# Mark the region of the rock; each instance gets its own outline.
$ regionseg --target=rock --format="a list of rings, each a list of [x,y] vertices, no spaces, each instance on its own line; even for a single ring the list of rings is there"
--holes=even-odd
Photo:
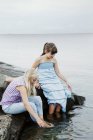
[[[18,67],[16,67],[12,65],[7,64],[2,62],[0,62],[0,73],[8,76],[12,76],[15,77],[23,75],[24,71],[24,70]]]
[[[25,115],[25,113],[17,115],[4,114],[4,112],[1,113],[1,110],[0,113],[0,140],[18,140],[20,133],[24,125],[26,120]]]
[[[26,122],[26,118],[28,117],[28,113],[27,112],[16,115],[11,115],[7,114],[7,116],[2,110],[0,106],[0,140],[17,140],[23,127]],[[20,68],[14,66],[1,62],[0,63],[0,72],[1,76],[0,81],[0,100],[1,100],[4,90],[5,90],[9,83],[5,82],[4,83],[5,75],[9,76],[16,77],[20,76],[24,74],[24,70]],[[76,105],[82,105],[84,102],[85,98],[81,96],[79,96],[73,93],[72,96],[72,98],[67,99],[67,112],[72,109],[73,106]],[[41,96],[43,103],[43,107],[44,113],[45,115],[48,110],[48,105],[47,100],[44,95],[42,89],[37,89],[37,93],[40,97]]]
[[[10,133],[9,130],[10,132],[11,122],[12,120],[10,116],[6,115],[0,115],[0,140],[9,140],[10,134]]]
[[[7,114],[7,116],[2,110],[0,105],[0,140],[17,140],[24,125],[26,121],[26,120],[25,114],[27,113],[22,113],[18,115],[11,115]],[[24,71],[20,68],[15,67],[11,65],[1,62],[0,63],[0,100],[1,100],[4,90],[5,90],[9,83],[5,82],[4,84],[4,79],[5,75],[10,76],[17,77],[23,75]]]
[[[26,123],[25,113],[20,113],[22,114],[15,115],[11,115],[11,119],[12,119],[11,123],[10,132],[10,136],[9,140],[18,140],[20,134],[23,128],[25,123]]]
[[[74,93],[73,93],[75,105],[83,105],[85,100],[85,97],[77,95]]]

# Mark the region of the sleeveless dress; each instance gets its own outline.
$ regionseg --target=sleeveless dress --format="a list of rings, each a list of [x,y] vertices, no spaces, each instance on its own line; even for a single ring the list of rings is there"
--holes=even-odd
[[[48,62],[43,62],[39,64],[38,68],[39,82],[40,83],[42,90],[43,88],[43,93],[47,99],[48,103],[49,104],[53,103],[55,104],[57,103],[61,105],[62,107],[62,111],[65,112],[66,112],[66,108],[67,98],[70,98],[71,97],[71,93],[70,90],[66,89],[65,88],[61,82],[61,81],[57,75],[54,69],[54,67],[55,63],[50,61]]]

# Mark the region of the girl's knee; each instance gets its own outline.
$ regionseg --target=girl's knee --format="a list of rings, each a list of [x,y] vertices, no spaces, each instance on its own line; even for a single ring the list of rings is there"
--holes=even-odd
[[[57,104],[51,103],[49,105],[49,114],[53,114],[55,110],[56,105]]]
[[[30,104],[34,111],[37,113],[37,109],[35,104],[31,102],[30,103]]]
[[[38,103],[42,104],[42,100],[40,96],[36,96],[36,103]]]
[[[40,96],[36,96],[37,100],[38,100],[42,101]]]
[[[31,96],[27,98],[29,99],[30,103],[31,101],[34,102],[42,102],[42,100],[40,96]]]

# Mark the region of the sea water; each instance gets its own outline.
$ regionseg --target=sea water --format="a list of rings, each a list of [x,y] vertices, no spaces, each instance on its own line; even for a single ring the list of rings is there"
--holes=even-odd
[[[56,58],[58,62],[60,70],[60,72],[64,75],[71,85],[74,92],[79,95],[85,96],[86,98],[85,104],[83,106],[76,109],[71,112],[73,112],[71,117],[62,121],[55,120],[54,125],[55,123],[55,127],[51,129],[40,129],[35,127],[29,126],[25,128],[22,134],[20,139],[23,140],[37,140],[35,139],[42,140],[92,140],[93,138],[93,34],[66,34],[62,35],[0,35],[0,61],[20,67],[26,69],[30,68],[33,63],[37,57],[41,55],[43,49],[44,43],[48,42],[52,42],[55,43],[58,49],[58,53],[56,56]]]

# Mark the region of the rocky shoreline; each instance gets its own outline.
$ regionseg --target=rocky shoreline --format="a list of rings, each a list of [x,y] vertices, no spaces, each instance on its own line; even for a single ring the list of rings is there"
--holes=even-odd
[[[23,127],[25,124],[27,120],[26,119],[28,115],[28,113],[27,112],[16,115],[5,114],[2,110],[1,105],[0,107],[0,140],[18,140],[21,130],[22,132]],[[20,76],[24,74],[24,70],[21,69],[21,68],[1,62],[0,63],[0,74],[5,74],[3,75],[11,76],[15,77]],[[67,104],[67,111],[71,110],[74,105],[82,105],[84,102],[85,98],[81,96],[78,96],[74,94],[74,96],[73,94],[74,100],[72,99],[68,99]],[[48,108],[48,106],[46,98],[44,97],[42,89],[38,89],[40,90],[37,90],[38,95],[40,95],[42,99],[43,103],[44,111],[45,114]],[[9,83],[6,83],[1,86],[0,87],[0,100],[1,100],[3,93],[6,88],[8,84]]]
[[[17,115],[13,115],[15,116],[9,114],[5,114],[2,110],[0,105],[0,140],[17,140],[24,124],[25,122],[25,115],[21,114]],[[1,62],[0,63],[0,74],[2,74],[15,77],[23,75],[24,71],[21,70],[21,68],[18,68],[14,66]],[[3,84],[0,88],[0,100],[1,100],[3,93],[8,84],[9,83],[7,83]]]

